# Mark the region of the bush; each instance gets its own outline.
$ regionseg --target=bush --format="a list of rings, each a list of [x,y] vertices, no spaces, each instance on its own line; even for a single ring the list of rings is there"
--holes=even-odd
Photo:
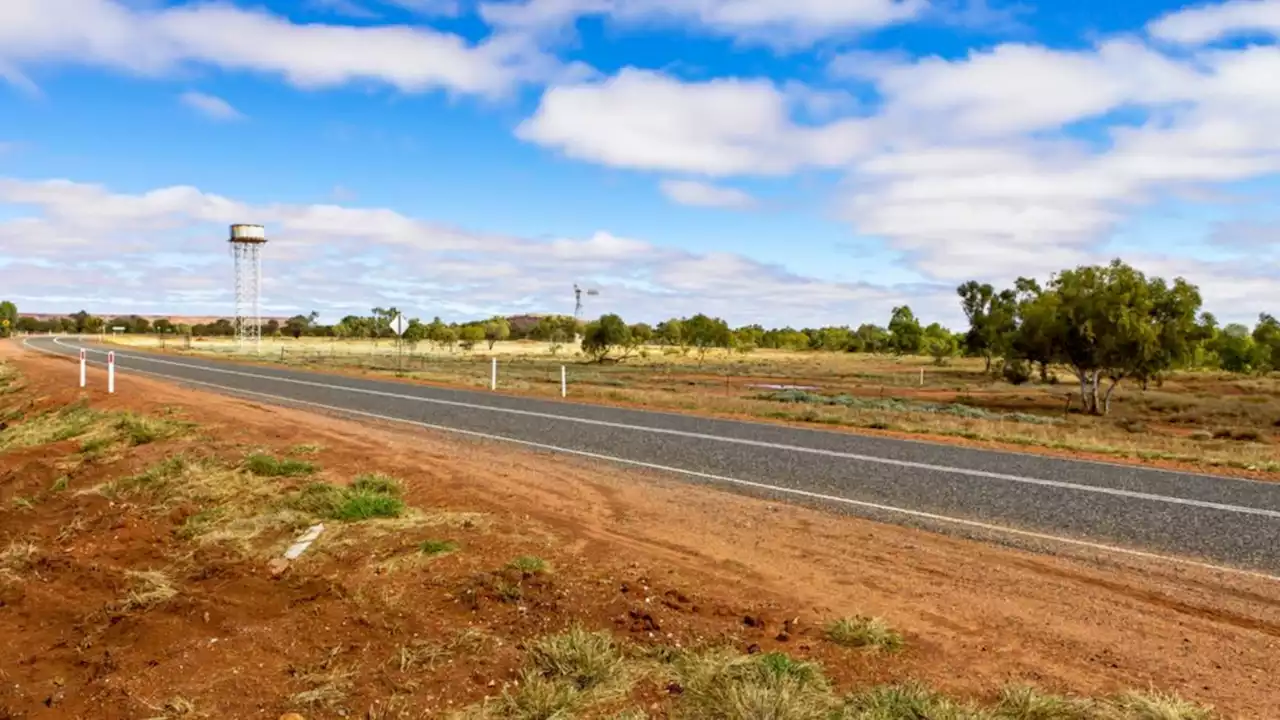
[[[1021,385],[1030,381],[1032,377],[1032,373],[1030,365],[1026,361],[1019,359],[1014,359],[1005,362],[1002,369],[1002,377],[1008,382],[1013,385]]]

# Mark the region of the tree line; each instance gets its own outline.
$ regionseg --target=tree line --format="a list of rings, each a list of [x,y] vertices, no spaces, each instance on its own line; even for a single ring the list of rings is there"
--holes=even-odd
[[[1263,313],[1253,328],[1238,323],[1221,327],[1212,313],[1203,312],[1199,289],[1180,277],[1171,282],[1146,275],[1117,259],[1108,265],[1084,266],[1055,273],[1043,286],[1033,278],[1019,278],[1008,289],[970,280],[956,290],[969,328],[957,333],[937,323],[923,325],[908,305],[893,308],[887,323],[811,328],[766,328],[757,324],[733,328],[723,319],[701,314],[651,324],[627,322],[613,313],[584,324],[564,315],[511,318],[498,317],[462,323],[410,319],[403,333],[404,341],[468,350],[502,341],[530,339],[551,343],[553,352],[577,342],[585,354],[597,361],[620,361],[656,345],[703,359],[711,351],[748,353],[759,348],[804,351],[855,352],[932,356],[939,365],[958,355],[983,358],[985,371],[1015,384],[1056,381],[1052,368],[1068,369],[1078,382],[1084,411],[1105,415],[1116,387],[1127,380],[1145,387],[1177,369],[1215,369],[1237,373],[1263,373],[1280,370],[1280,320]],[[0,302],[0,331],[94,333],[119,326],[125,332],[227,337],[235,333],[230,319],[189,326],[132,316],[103,319],[83,311],[50,321],[19,317],[13,302]],[[265,323],[264,335],[378,339],[396,337],[392,325],[398,309],[377,307],[365,316],[349,315],[330,325],[319,324],[317,312]]]

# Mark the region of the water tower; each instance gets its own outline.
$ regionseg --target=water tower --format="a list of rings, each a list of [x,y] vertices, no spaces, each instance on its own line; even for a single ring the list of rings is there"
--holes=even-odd
[[[248,344],[252,344],[255,353],[260,352],[261,334],[260,294],[261,274],[261,251],[267,240],[263,225],[236,224],[230,226],[230,243],[234,259],[235,283],[235,305],[234,328],[239,349],[242,353]]]

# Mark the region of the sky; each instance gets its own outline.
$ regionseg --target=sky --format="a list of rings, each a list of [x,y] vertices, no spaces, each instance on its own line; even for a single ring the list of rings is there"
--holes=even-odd
[[[228,224],[265,225],[263,314],[319,312],[325,320],[393,305],[412,316],[456,320],[528,312],[573,312],[573,283],[600,289],[583,314],[619,313],[633,323],[706,312],[740,324],[811,326],[886,322],[893,306],[909,304],[923,320],[963,325],[954,287],[971,278],[1001,285],[1119,256],[1151,275],[1188,278],[1221,321],[1246,321],[1280,309],[1280,0],[1242,0],[1188,5],[1150,0],[626,0],[280,0],[189,2],[158,0],[3,0],[0,4],[0,294],[28,312],[231,314],[234,300]]]

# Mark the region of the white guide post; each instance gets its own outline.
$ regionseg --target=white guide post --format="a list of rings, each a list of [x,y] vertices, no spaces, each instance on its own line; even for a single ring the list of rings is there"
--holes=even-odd
[[[561,392],[562,398],[567,397],[567,382],[566,369],[564,365],[562,365],[561,370]]]
[[[919,383],[922,387],[923,386],[924,382],[924,367],[920,368],[920,378]]]
[[[494,356],[491,360],[491,390],[496,390],[497,374],[497,360]]]
[[[115,388],[115,356],[114,351],[108,352],[108,393],[113,395]]]
[[[82,348],[79,352],[79,387],[83,389],[86,387],[86,350]]]

